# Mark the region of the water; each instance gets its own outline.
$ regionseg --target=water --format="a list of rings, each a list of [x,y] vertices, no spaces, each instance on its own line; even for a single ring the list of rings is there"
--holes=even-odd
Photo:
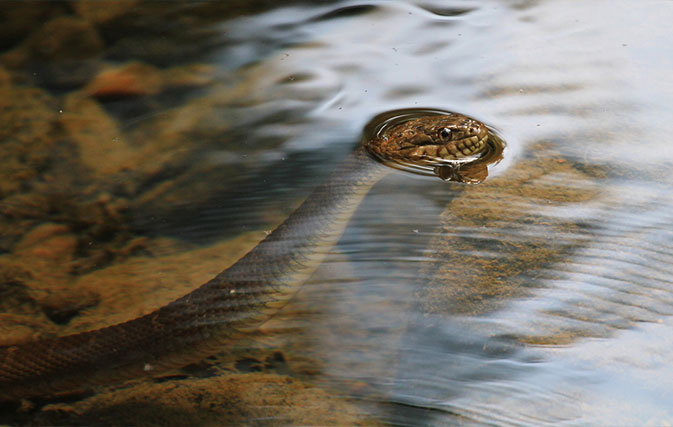
[[[30,412],[19,420],[41,423],[111,423],[117,416],[129,423],[351,423],[355,420],[401,424],[544,424],[661,425],[673,419],[671,342],[673,338],[671,279],[673,243],[669,172],[673,158],[666,136],[671,130],[671,3],[662,1],[429,1],[413,2],[337,2],[258,9],[195,12],[184,5],[136,11],[98,26],[105,45],[95,58],[86,55],[80,71],[104,61],[139,60],[161,68],[197,61],[206,69],[206,83],[184,87],[167,85],[154,94],[99,96],[94,104],[78,104],[89,78],[58,80],[55,65],[50,76],[29,77],[35,62],[20,63],[12,68],[26,85],[45,89],[30,116],[31,141],[43,133],[43,122],[63,122],[81,157],[24,183],[29,204],[8,183],[2,191],[7,226],[3,226],[3,264],[28,260],[35,279],[8,273],[3,295],[25,303],[1,305],[8,318],[3,328],[26,336],[67,334],[130,319],[189,291],[222,269],[279,223],[358,143],[363,127],[376,115],[395,109],[426,108],[456,111],[484,121],[508,142],[503,161],[483,184],[469,186],[397,172],[377,184],[354,215],[342,239],[287,310],[265,326],[260,335],[193,369],[140,388],[73,403],[75,413],[52,408]],[[40,265],[11,230],[22,224],[28,231],[43,223],[68,225],[59,238],[76,240],[68,271],[59,273],[46,260]],[[54,323],[44,319],[45,300],[65,292],[88,296],[88,304],[51,304],[75,310],[71,318]],[[98,105],[103,113],[88,117],[99,140],[111,141],[98,156],[100,146],[81,136],[88,128],[75,119]],[[149,12],[182,17],[181,30],[165,29]],[[262,383],[277,396],[299,396],[310,385],[307,400],[273,400],[257,388]],[[170,406],[159,396],[175,389],[187,390]],[[299,408],[308,405],[325,418],[306,418]],[[30,52],[44,62],[44,50]],[[220,381],[215,393],[206,381]],[[16,53],[1,64],[16,64]],[[171,406],[163,419],[154,413]],[[40,209],[43,198],[52,208]]]

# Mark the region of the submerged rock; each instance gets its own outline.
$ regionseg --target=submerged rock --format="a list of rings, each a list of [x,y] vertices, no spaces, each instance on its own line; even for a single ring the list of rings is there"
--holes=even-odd
[[[79,85],[89,80],[98,67],[98,58],[103,52],[104,44],[96,29],[87,21],[78,17],[66,16],[60,16],[46,23],[38,30],[29,35],[26,39],[15,47],[0,56],[0,62],[9,68],[23,72],[27,81],[32,79],[47,86],[62,86],[71,87]]]
[[[131,62],[118,66],[114,66],[103,69],[84,89],[87,94],[97,97],[112,97],[135,96],[154,95],[160,92],[163,86],[162,77],[160,71],[155,67],[138,62]]]
[[[72,7],[77,14],[89,22],[96,24],[104,23],[123,16],[139,4],[139,0],[98,0],[94,2],[87,0],[80,0],[72,3]]]

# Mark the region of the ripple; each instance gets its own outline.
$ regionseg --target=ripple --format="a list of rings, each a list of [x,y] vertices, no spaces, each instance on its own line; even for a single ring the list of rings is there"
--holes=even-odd
[[[338,19],[346,18],[350,18],[370,13],[378,9],[378,7],[374,5],[355,5],[349,6],[339,7],[317,16],[312,18],[307,22],[317,22]]]

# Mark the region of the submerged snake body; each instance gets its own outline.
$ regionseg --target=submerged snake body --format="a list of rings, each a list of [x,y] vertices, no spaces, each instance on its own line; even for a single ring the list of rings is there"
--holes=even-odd
[[[94,385],[121,381],[186,365],[221,350],[223,345],[259,326],[288,301],[320,263],[340,237],[350,217],[372,185],[391,169],[371,159],[368,150],[376,155],[427,163],[473,155],[482,149],[487,137],[485,126],[461,114],[427,116],[394,126],[356,149],[332,174],[325,183],[316,188],[303,204],[267,237],[233,265],[189,294],[149,314],[127,322],[96,330],[62,337],[22,343],[12,346],[0,347],[0,398],[5,399],[55,394]]]

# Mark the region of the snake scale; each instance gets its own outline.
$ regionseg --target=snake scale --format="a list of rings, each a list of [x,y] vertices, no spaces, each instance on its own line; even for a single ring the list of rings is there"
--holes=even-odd
[[[236,263],[190,293],[153,312],[132,320],[108,327],[76,334],[0,347],[0,400],[40,396],[46,396],[83,389],[91,386],[118,382],[187,365],[219,351],[228,343],[258,327],[288,301],[313,272],[340,237],[351,216],[369,189],[392,169],[373,159],[373,155],[386,160],[412,163],[431,164],[463,159],[481,153],[488,139],[487,127],[461,114],[431,114],[408,120],[390,127],[361,144],[350,155],[287,219]]]

